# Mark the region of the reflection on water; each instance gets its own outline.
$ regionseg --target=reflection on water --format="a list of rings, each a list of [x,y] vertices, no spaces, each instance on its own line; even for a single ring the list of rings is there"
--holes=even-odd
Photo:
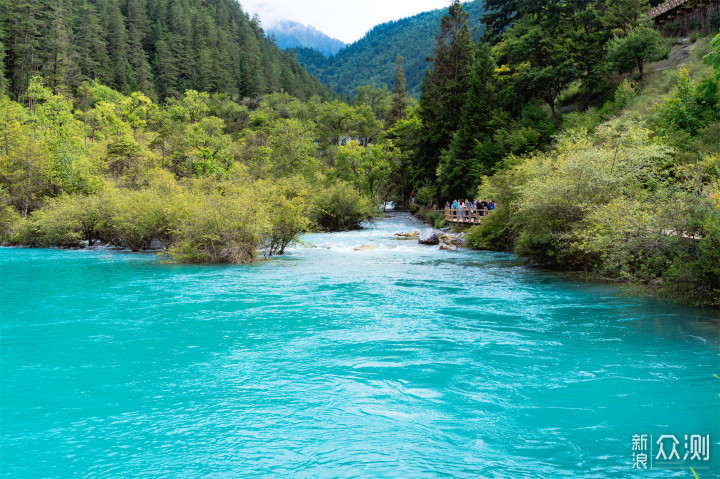
[[[624,299],[616,287],[521,266],[512,255],[484,252],[446,252],[392,236],[422,226],[406,215],[397,214],[366,230],[335,234],[309,234],[284,257],[249,266],[179,266],[159,263],[154,256],[103,251],[0,249],[0,275],[5,287],[0,307],[2,341],[0,352],[0,473],[12,477],[198,477],[256,477],[260,475],[314,477],[632,477],[632,434],[712,434],[713,461],[694,468],[702,478],[718,478],[720,402],[718,315],[645,298]],[[688,477],[689,467],[652,470],[640,474],[649,478]]]

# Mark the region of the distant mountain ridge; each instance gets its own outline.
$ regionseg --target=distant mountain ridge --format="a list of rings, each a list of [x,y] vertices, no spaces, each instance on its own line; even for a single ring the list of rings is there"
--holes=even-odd
[[[386,84],[391,89],[394,80],[396,56],[403,56],[408,94],[418,98],[425,71],[428,66],[427,57],[433,54],[435,43],[435,36],[439,30],[440,21],[448,8],[444,8],[376,26],[361,39],[338,52],[334,57],[326,58],[311,48],[294,48],[293,52],[300,63],[312,74],[326,84],[330,84],[336,92],[347,95],[353,95],[357,86],[373,84],[379,87]],[[464,8],[469,14],[470,27],[477,28],[477,34],[482,34],[481,18],[484,12],[482,0],[475,0],[464,4]]]
[[[279,22],[267,29],[268,35],[274,35],[277,44],[281,49],[306,48],[313,49],[318,51],[327,57],[337,54],[342,49],[346,47],[345,43],[339,40],[332,38],[314,27],[297,22],[285,20]]]

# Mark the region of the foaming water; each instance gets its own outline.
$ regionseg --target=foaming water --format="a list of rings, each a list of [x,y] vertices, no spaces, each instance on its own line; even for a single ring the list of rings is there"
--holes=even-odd
[[[366,230],[335,234],[310,234],[285,257],[243,267],[167,265],[150,255],[101,251],[0,249],[2,341],[0,345],[0,472],[7,477],[244,477],[438,477],[559,478],[691,477],[691,465],[701,478],[718,478],[720,428],[720,344],[718,315],[647,299],[623,299],[615,287],[521,267],[511,255],[481,252],[446,252],[392,236],[423,225],[400,213]],[[711,434],[712,462],[637,472],[632,471],[632,435]]]

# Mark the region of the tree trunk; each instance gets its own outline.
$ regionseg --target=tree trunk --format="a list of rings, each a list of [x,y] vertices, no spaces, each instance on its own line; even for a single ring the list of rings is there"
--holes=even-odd
[[[638,62],[638,68],[643,88],[645,87],[644,65],[643,59],[639,57]]]

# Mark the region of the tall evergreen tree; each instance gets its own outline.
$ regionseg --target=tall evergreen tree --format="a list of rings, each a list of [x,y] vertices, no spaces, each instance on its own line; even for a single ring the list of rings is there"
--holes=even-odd
[[[486,26],[485,34],[492,40],[496,39],[512,22],[522,11],[523,0],[485,0],[484,4],[486,12],[483,16],[483,21]]]
[[[130,82],[129,86],[132,91],[140,90],[150,94],[153,90],[152,81],[152,75],[144,45],[147,34],[148,23],[145,0],[126,0],[126,10],[125,14],[127,21],[127,32],[128,60],[131,70]]]
[[[420,102],[419,112],[424,128],[421,144],[416,160],[416,183],[420,184],[428,181],[435,182],[438,163],[442,150],[448,147],[459,125],[461,112],[467,90],[474,59],[474,46],[468,22],[468,16],[459,0],[454,0],[447,13],[442,19],[439,32],[436,38],[437,43],[432,60],[432,69],[426,72]]]
[[[439,170],[439,182],[443,187],[442,195],[446,198],[464,198],[473,195],[482,176],[489,173],[495,161],[492,145],[492,111],[496,104],[496,98],[493,77],[495,66],[490,47],[484,43],[479,46],[460,118],[460,125],[449,148],[443,155]]]
[[[307,98],[314,94],[329,95],[329,90],[300,67],[298,63],[266,38],[258,20],[249,18],[236,0],[86,0],[0,0],[0,43],[5,46],[3,70],[12,96],[21,100],[32,76],[39,75],[50,89],[74,93],[84,81],[94,79],[124,93],[140,90],[152,98],[158,91],[161,98],[176,96],[189,89],[251,96],[282,88]]]
[[[118,0],[107,0],[103,14],[103,27],[106,37],[106,42],[110,59],[110,86],[122,92],[127,92],[131,89],[129,83],[130,66],[128,62],[128,36],[124,18],[122,14]]]
[[[47,83],[54,93],[58,93],[58,90],[62,85],[66,77],[66,71],[68,67],[70,48],[70,33],[68,24],[71,18],[70,7],[67,0],[57,0],[54,6],[52,24],[48,35],[46,39],[48,48],[41,49],[48,55],[44,68],[46,72]]]
[[[171,97],[179,97],[181,93],[177,90],[178,74],[177,60],[175,57],[169,44],[167,32],[158,25],[155,28],[160,31],[156,34],[158,38],[155,44],[156,48],[154,61],[155,71],[155,76],[157,84],[157,90],[161,99],[165,99]]]
[[[408,106],[408,100],[406,90],[406,80],[404,72],[402,56],[398,55],[396,59],[396,66],[395,79],[391,101],[391,105],[388,114],[387,122],[390,127],[400,120],[403,119]]]
[[[76,4],[73,25],[74,34],[73,38],[74,48],[69,57],[67,73],[65,81],[76,88],[85,80],[95,79],[107,85],[111,80],[109,67],[110,61],[98,11],[93,3],[87,0],[79,0]]]

